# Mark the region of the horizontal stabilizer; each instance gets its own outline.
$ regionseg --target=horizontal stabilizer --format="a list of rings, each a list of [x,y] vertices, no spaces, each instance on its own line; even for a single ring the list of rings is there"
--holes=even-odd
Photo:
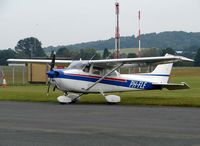
[[[176,90],[185,89],[189,89],[190,88],[185,82],[181,82],[180,84],[171,83],[165,84],[159,84],[155,83],[155,85],[153,82],[153,85],[161,88],[165,88],[169,90]]]

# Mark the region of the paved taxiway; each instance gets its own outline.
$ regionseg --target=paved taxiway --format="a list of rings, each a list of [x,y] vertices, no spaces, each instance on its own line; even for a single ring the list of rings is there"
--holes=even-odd
[[[200,146],[200,109],[196,108],[186,108],[164,107],[144,107],[130,106],[108,105],[61,105],[54,103],[36,103],[14,102],[6,102],[0,101],[0,145],[7,146],[7,145],[22,146],[56,146],[63,145],[76,146],[76,145],[87,146],[146,146]]]

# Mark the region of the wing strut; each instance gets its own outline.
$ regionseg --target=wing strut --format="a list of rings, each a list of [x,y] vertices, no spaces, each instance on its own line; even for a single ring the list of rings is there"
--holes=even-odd
[[[99,79],[94,83],[91,85],[86,89],[84,90],[87,91],[88,91],[92,88],[97,84],[100,82],[109,75],[116,70],[121,67],[124,63],[122,63],[120,64],[111,70],[111,71],[107,73]],[[71,101],[74,101],[84,94],[85,93],[82,93],[74,99]]]
[[[84,90],[88,91],[97,84],[109,75],[113,72],[119,68],[124,64],[122,63],[120,64],[114,68],[109,72],[107,73],[94,83],[91,85],[86,89]]]

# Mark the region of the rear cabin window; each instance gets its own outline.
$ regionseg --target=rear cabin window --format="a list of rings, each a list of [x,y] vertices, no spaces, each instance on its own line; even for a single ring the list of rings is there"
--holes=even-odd
[[[99,75],[103,76],[104,75],[110,72],[112,70],[106,69],[105,69],[98,67],[93,67],[92,72],[92,74]],[[116,71],[113,72],[107,76],[115,77],[117,76],[117,75]]]

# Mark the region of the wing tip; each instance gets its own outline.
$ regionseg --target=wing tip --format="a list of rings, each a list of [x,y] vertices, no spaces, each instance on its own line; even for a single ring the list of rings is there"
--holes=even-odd
[[[185,61],[195,62],[193,61],[195,60],[182,56],[178,56],[170,54],[166,53],[168,54],[165,54],[165,57],[175,57],[180,60]]]

